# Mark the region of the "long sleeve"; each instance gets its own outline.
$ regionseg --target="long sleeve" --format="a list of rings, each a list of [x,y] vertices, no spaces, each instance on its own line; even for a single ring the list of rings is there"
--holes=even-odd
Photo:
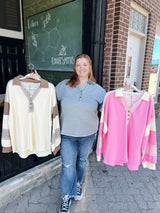
[[[102,108],[100,122],[99,126],[98,137],[96,151],[97,157],[97,161],[100,161],[101,159],[102,150],[104,137],[105,137],[105,133],[106,135],[108,130],[106,120],[107,122],[107,112],[108,108],[107,101],[108,94],[105,95],[107,96],[105,96]]]
[[[3,148],[2,152],[5,153],[11,152],[12,150],[11,144],[11,140],[9,126],[10,109],[9,93],[9,89],[11,82],[12,81],[8,82],[6,89],[5,99],[4,104],[3,121],[2,127],[2,131],[1,144]]]
[[[60,131],[59,116],[57,102],[55,88],[53,90],[53,102],[52,117],[52,140],[51,138],[52,142],[52,151],[54,154],[54,155],[59,151],[60,147],[61,138],[60,135]]]
[[[54,156],[60,148],[60,134],[59,119],[57,107],[57,101],[56,96],[55,89],[54,85],[42,79],[39,86],[32,85],[33,93],[31,97],[27,90],[29,84],[26,81],[25,88],[23,88],[19,79],[20,78],[16,78],[7,83],[4,107],[2,137],[1,144],[5,153],[12,151],[18,153],[20,157],[25,158],[31,154],[35,154],[40,157],[49,155],[53,152]]]
[[[148,168],[154,170],[156,169],[157,153],[157,149],[156,132],[155,118],[154,105],[153,99],[154,98],[150,97],[150,104],[148,116],[146,130],[145,128],[145,132],[142,145],[142,164],[144,168]]]

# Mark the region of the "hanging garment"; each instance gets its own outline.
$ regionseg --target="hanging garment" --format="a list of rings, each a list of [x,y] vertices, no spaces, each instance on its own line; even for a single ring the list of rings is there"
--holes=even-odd
[[[96,150],[98,162],[101,158],[101,154],[103,154],[103,161],[104,163],[112,166],[117,165],[121,165],[126,164],[130,170],[138,170],[139,166],[142,162],[143,168],[156,169],[157,152],[156,131],[154,109],[154,104],[152,96],[148,93],[146,91],[142,93],[136,93],[130,92],[126,93],[121,89],[117,89],[106,94],[103,105],[101,116],[97,146]]]
[[[25,158],[31,154],[35,154],[40,157],[50,155],[53,151],[55,155],[60,147],[60,134],[59,119],[56,96],[55,89],[54,85],[43,79],[39,80],[41,81],[30,79],[26,79],[22,76],[18,76],[8,82],[6,89],[4,108],[3,122],[2,131],[2,137],[1,142],[3,149],[4,153],[12,151],[18,153],[20,157]]]

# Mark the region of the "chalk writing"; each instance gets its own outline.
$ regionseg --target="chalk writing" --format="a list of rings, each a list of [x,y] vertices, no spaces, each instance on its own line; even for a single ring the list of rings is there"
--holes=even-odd
[[[62,43],[61,48],[59,52],[60,57],[61,56],[65,56],[66,54],[66,45],[65,47]]]
[[[51,57],[51,61],[52,65],[64,65],[67,64],[65,65],[70,64],[74,64],[74,57],[73,56],[71,57]]]
[[[30,29],[38,27],[39,23],[38,20],[34,21],[35,20],[29,20],[28,18],[27,22],[27,26],[29,30]]]
[[[47,25],[51,20],[51,14],[49,13],[47,13],[44,18],[43,21],[43,27],[45,28]]]
[[[37,42],[36,37],[32,31],[32,37],[33,43],[32,41],[33,46],[37,47]]]
[[[73,71],[73,67],[75,58],[75,56],[82,52],[82,4],[83,0],[77,0],[75,1],[70,1],[69,3],[58,6],[40,13],[34,15],[27,18],[27,31],[28,51],[29,63],[34,64],[36,70],[40,70],[61,71]]]

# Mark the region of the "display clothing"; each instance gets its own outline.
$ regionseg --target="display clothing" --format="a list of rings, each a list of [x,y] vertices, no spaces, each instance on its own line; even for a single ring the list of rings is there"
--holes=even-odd
[[[149,93],[145,91],[141,93],[128,92],[124,92],[122,87],[118,89],[107,93],[104,100],[101,116],[98,138],[96,153],[97,153],[97,158],[99,161],[103,153],[103,161],[104,163],[112,166],[117,165],[121,165],[126,164],[130,170],[137,170],[142,162],[143,168],[156,169],[157,152],[156,131],[154,109],[154,104],[152,96]]]
[[[40,157],[46,156],[52,153],[52,152],[56,153],[60,148],[60,135],[59,118],[57,104],[55,89],[54,85],[43,79],[39,80],[41,81],[30,79],[23,79],[23,76],[20,75],[9,81],[6,88],[6,91],[4,107],[3,123],[2,132],[2,139],[1,141],[3,149],[3,152],[8,152],[12,151],[18,153],[20,157],[25,158],[31,154],[35,154]]]
[[[102,87],[90,80],[81,88],[79,84],[74,88],[67,85],[66,86],[66,82],[69,80],[65,80],[61,82],[56,86],[57,99],[60,101],[61,109],[60,121],[61,123],[61,134],[76,137],[81,137],[88,136],[97,132],[98,128],[99,120],[97,115],[98,111],[102,106],[102,105],[106,92]]]

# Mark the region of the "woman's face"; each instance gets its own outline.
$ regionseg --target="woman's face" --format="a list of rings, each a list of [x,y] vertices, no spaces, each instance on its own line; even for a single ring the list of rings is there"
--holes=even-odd
[[[88,60],[85,58],[79,58],[78,60],[77,58],[76,67],[75,65],[75,70],[79,78],[88,78],[90,72],[90,68]]]

